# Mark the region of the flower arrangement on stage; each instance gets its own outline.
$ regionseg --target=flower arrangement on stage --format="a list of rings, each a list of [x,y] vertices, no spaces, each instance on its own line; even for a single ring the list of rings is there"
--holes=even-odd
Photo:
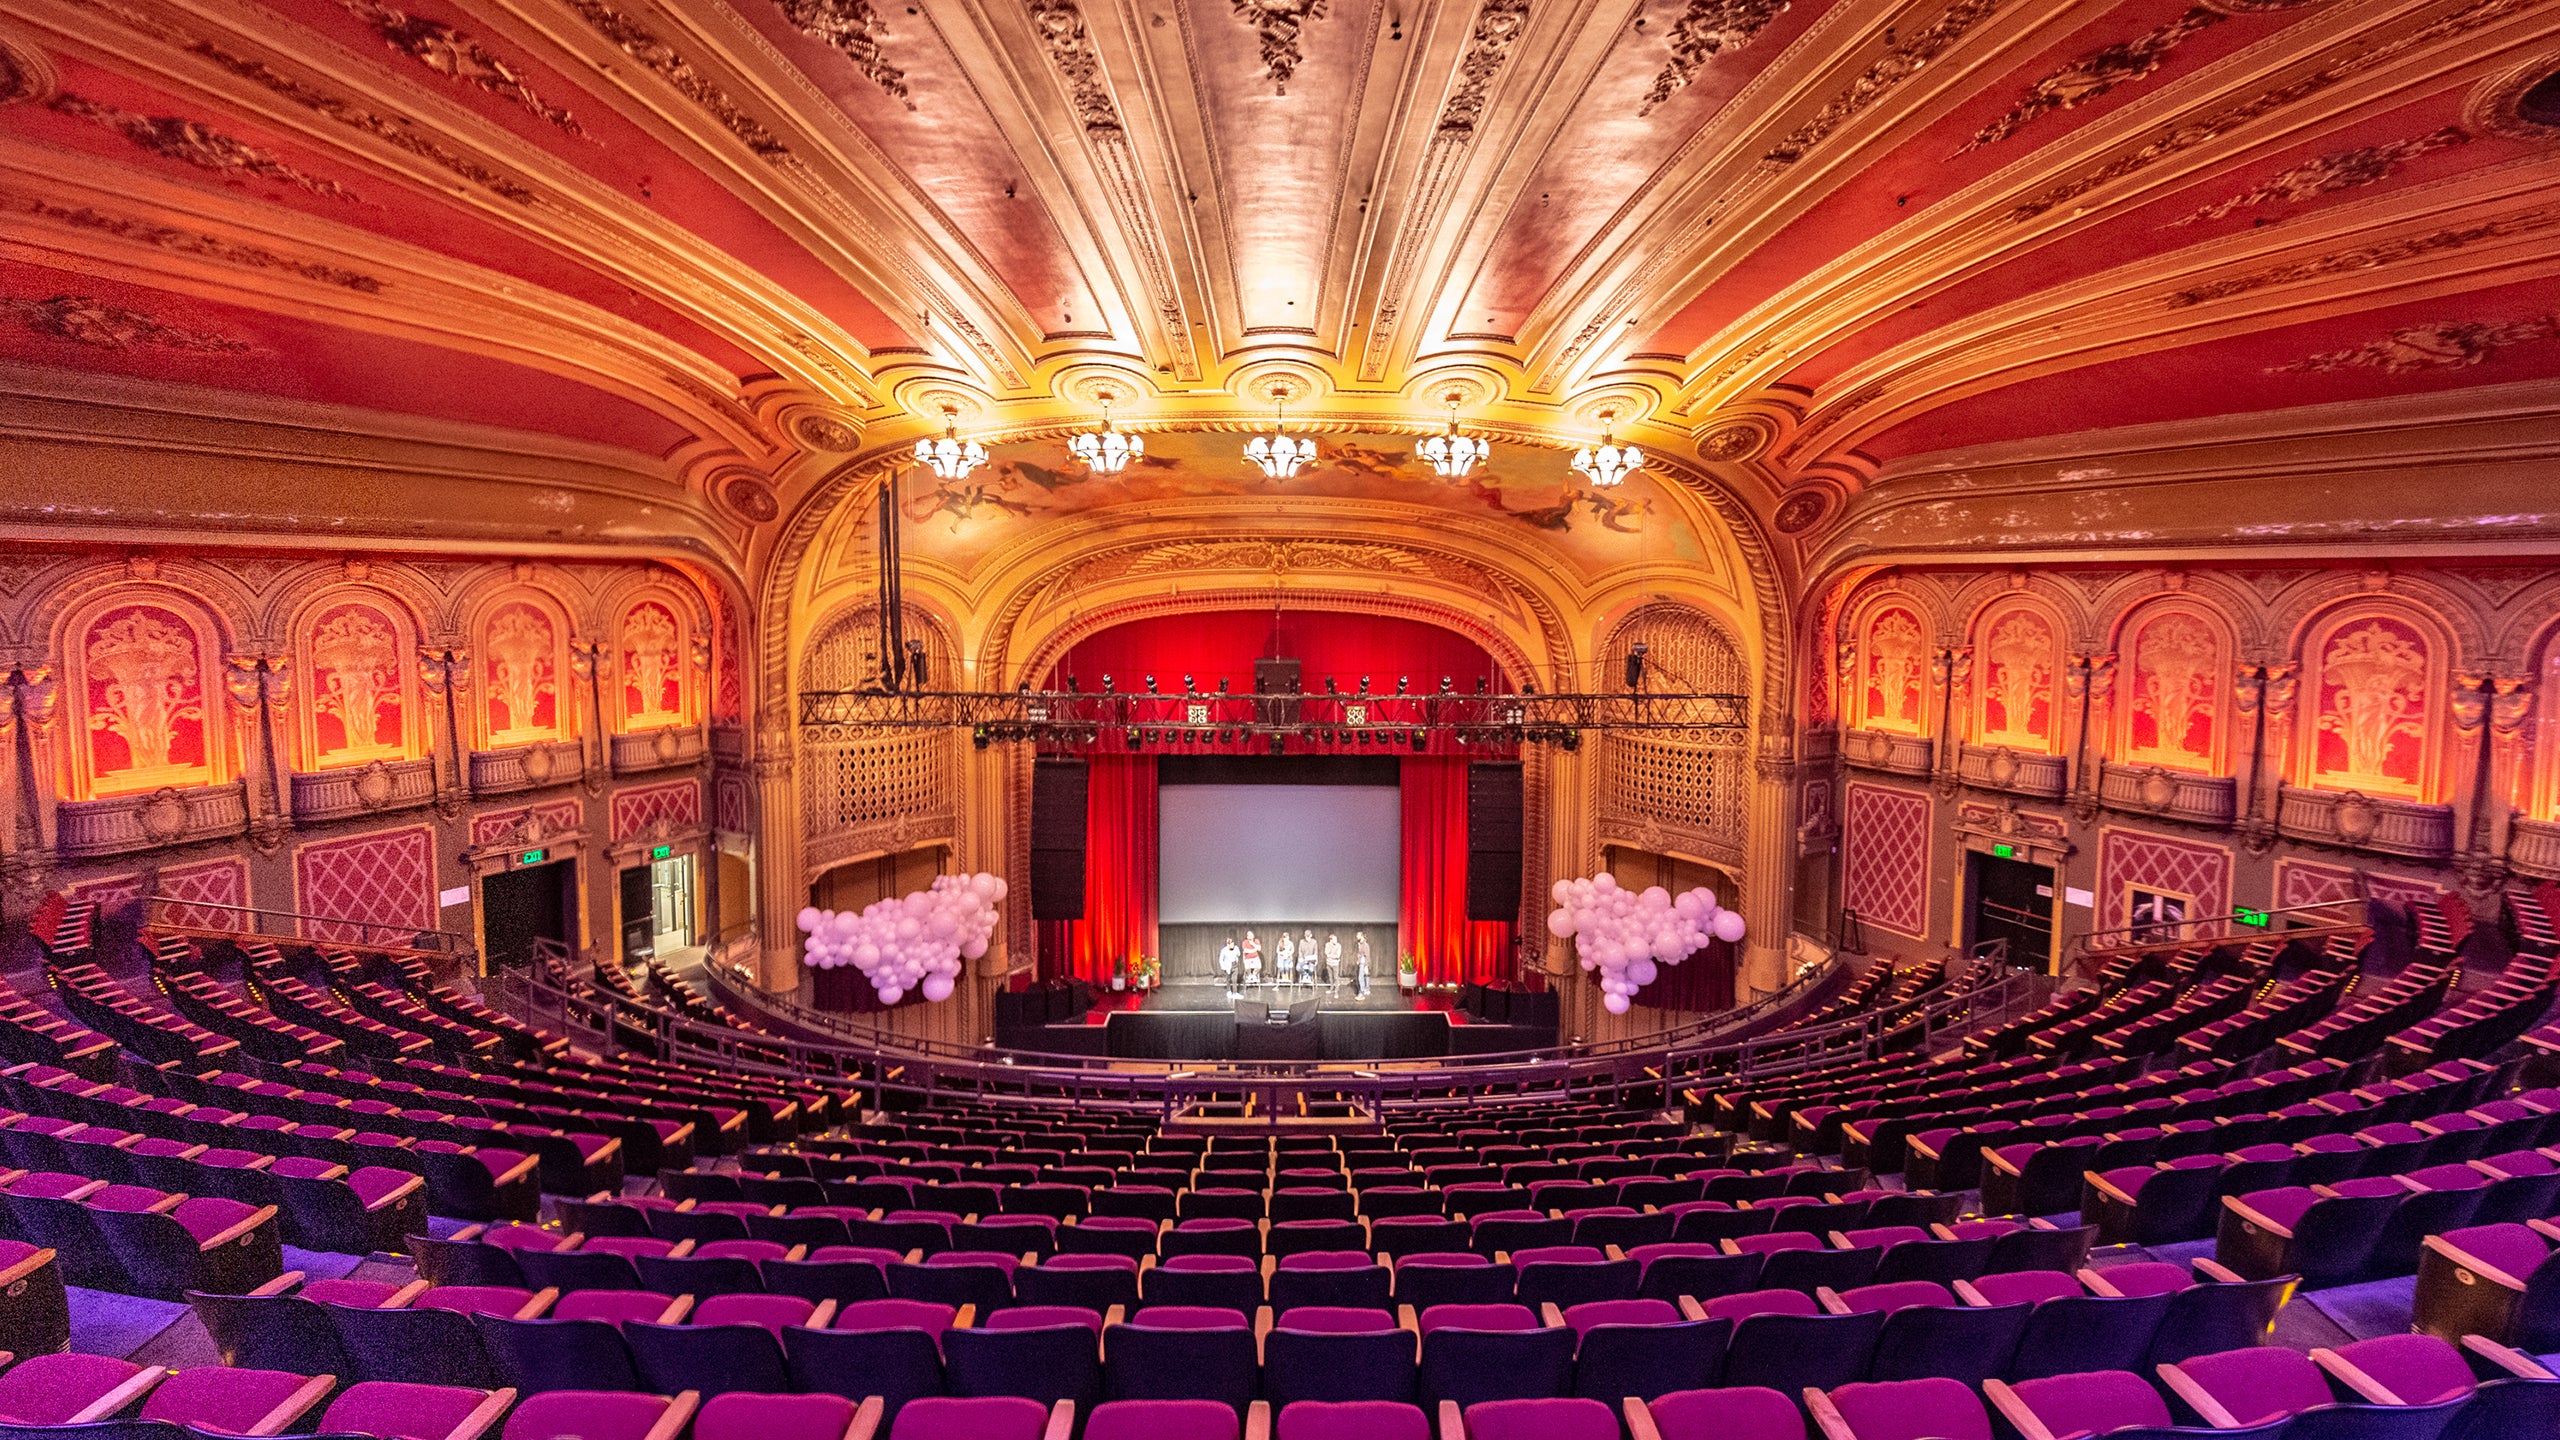
[[[1157,957],[1140,956],[1128,961],[1129,972],[1134,988],[1143,991],[1155,988],[1161,984],[1161,960]]]
[[[936,877],[928,890],[873,902],[858,913],[803,908],[796,920],[809,937],[804,949],[805,963],[818,970],[853,964],[873,983],[883,1004],[896,1004],[910,988],[920,988],[927,1002],[949,1000],[965,959],[975,960],[987,953],[997,920],[996,904],[1006,896],[1006,882],[992,873]]]
[[[1658,885],[1637,893],[1620,886],[1614,876],[1604,873],[1590,878],[1558,881],[1550,892],[1557,907],[1548,918],[1548,929],[1559,938],[1574,938],[1581,968],[1600,971],[1604,1006],[1611,1014],[1625,1014],[1639,989],[1658,978],[1659,966],[1681,962],[1712,939],[1738,943],[1747,932],[1740,914],[1720,908],[1713,892],[1701,886],[1676,896]]]
[[[1418,959],[1409,952],[1400,952],[1397,961],[1397,976],[1400,989],[1413,989],[1418,987]]]

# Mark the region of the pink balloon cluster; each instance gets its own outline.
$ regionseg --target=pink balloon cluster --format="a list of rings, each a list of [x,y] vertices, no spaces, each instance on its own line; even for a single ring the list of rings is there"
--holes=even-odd
[[[1574,938],[1581,968],[1600,971],[1604,1006],[1610,1013],[1626,1013],[1635,994],[1658,977],[1660,965],[1678,964],[1712,939],[1739,943],[1746,931],[1740,914],[1720,908],[1713,892],[1701,886],[1676,896],[1658,885],[1636,893],[1605,873],[1586,879],[1559,880],[1550,891],[1557,908],[1548,916],[1548,929],[1559,938]]]
[[[920,988],[927,1002],[950,999],[964,959],[974,960],[986,954],[997,919],[996,905],[1006,896],[1007,882],[991,873],[936,877],[928,890],[873,902],[858,913],[804,908],[796,919],[808,938],[804,947],[805,964],[822,969],[853,964],[873,983],[883,1004],[896,1004],[910,988]]]

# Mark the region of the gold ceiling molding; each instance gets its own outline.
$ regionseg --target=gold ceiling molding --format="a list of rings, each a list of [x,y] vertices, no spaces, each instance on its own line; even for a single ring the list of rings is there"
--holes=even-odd
[[[568,109],[544,100],[511,64],[485,48],[469,35],[437,21],[412,15],[376,0],[338,0],[344,10],[373,29],[387,47],[452,80],[476,87],[506,100],[574,138],[592,139]]]
[[[2525,117],[2520,110],[2523,99],[2536,86],[2560,70],[2560,51],[2545,51],[2479,87],[2466,102],[2464,120],[2476,129],[2539,145],[2560,144],[2560,125]]]
[[[2091,192],[2142,171],[2166,159],[2215,141],[2268,115],[2281,111],[2428,47],[2539,8],[2545,0],[2475,0],[2424,25],[2394,33],[2334,58],[2318,69],[2196,119],[2184,120],[2153,140],[2075,178],[2049,188],[2009,211],[2012,222],[2026,222]]]
[[[880,41],[886,27],[867,0],[777,0],[783,14],[796,30],[841,52],[867,80],[911,109],[917,108],[906,83],[904,71],[889,62]]]
[[[605,41],[658,77],[723,126],[749,150],[770,162],[782,161],[792,153],[784,141],[692,63],[629,14],[597,0],[565,0],[568,5]]]
[[[2032,121],[2055,110],[2070,109],[2102,97],[2119,86],[2148,78],[2187,40],[2237,13],[2252,13],[2295,8],[2313,0],[2268,0],[2244,6],[2225,3],[2195,3],[2175,18],[2137,36],[2093,50],[2036,81],[2011,110],[1987,124],[1955,152],[1960,155],[2006,139]]]
[[[1800,124],[1766,153],[1763,164],[1779,166],[1794,165],[1819,144],[1949,50],[1998,11],[2003,0],[1958,0],[1926,27],[1892,43],[1886,54],[1872,64],[1813,116]]]
[[[336,265],[284,256],[264,247],[227,240],[207,233],[128,215],[111,214],[88,205],[66,205],[0,183],[0,214],[17,213],[96,236],[107,236],[176,254],[247,269],[275,272],[368,295],[384,294],[386,283],[377,276]]]
[[[2301,259],[2242,275],[2229,276],[2171,293],[2167,302],[2173,309],[2226,299],[2266,287],[2368,270],[2456,251],[2482,241],[2504,240],[2539,233],[2560,225],[2560,205],[2543,205],[2421,234],[2400,236]]]
[[[2272,203],[2296,203],[2392,178],[2411,159],[2470,142],[2473,136],[2458,125],[2447,125],[2426,134],[2399,140],[2333,151],[2286,169],[2248,189],[2201,208],[2171,223],[2173,228],[2221,218],[2248,207]]]

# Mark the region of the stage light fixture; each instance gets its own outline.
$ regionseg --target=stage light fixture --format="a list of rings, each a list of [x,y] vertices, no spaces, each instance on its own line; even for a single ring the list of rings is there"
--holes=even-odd
[[[925,643],[920,639],[911,639],[905,642],[908,674],[915,690],[923,690],[929,686],[928,669]]]
[[[1145,689],[1147,694],[1152,695],[1159,693],[1157,679],[1152,672],[1145,676]]]
[[[1198,694],[1196,683],[1193,675],[1186,672],[1183,678],[1186,694]]]
[[[1445,675],[1440,679],[1440,693],[1446,695],[1454,692],[1454,683],[1452,677]]]
[[[979,750],[986,750],[990,742],[988,730],[985,726],[973,727],[972,737],[974,747]]]
[[[1326,678],[1326,694],[1331,695],[1338,695],[1340,692],[1337,678],[1328,674]]]
[[[1113,693],[1114,689],[1113,676],[1106,671],[1101,678],[1102,693],[1107,694]]]
[[[1489,678],[1480,676],[1477,680],[1475,693],[1480,696],[1489,694]]]
[[[1141,732],[1134,728],[1125,731],[1125,738],[1127,745],[1134,749],[1142,744]]]
[[[1285,754],[1285,738],[1281,733],[1275,732],[1269,736],[1269,750],[1272,755],[1279,756]]]
[[[1397,695],[1402,696],[1409,693],[1410,676],[1399,675],[1396,690]]]
[[[1230,693],[1229,679],[1221,678],[1216,685],[1217,693],[1222,696]]]
[[[1417,752],[1422,752],[1428,749],[1429,737],[1427,731],[1416,730],[1412,733],[1410,741],[1411,748]]]
[[[1371,680],[1369,676],[1363,674],[1359,686],[1359,694],[1366,695],[1371,691]]]

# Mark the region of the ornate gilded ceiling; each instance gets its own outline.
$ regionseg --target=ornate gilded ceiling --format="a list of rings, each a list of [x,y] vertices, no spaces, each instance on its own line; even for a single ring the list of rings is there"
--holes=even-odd
[[[1235,431],[1285,383],[1292,413],[1346,435],[1436,427],[1453,392],[1469,420],[1511,444],[1590,440],[1605,424],[1720,479],[1779,533],[1810,542],[1907,476],[1911,491],[2026,447],[2063,475],[2097,430],[2263,442],[2321,405],[2407,416],[2550,413],[2560,380],[2560,95],[2560,0],[938,0],[0,0],[0,390],[299,432],[380,430],[412,444],[522,450],[545,458],[522,535],[546,534],[543,510],[622,504],[553,538],[669,536],[738,558],[825,473],[940,428],[946,407],[975,434],[1053,436],[1110,397],[1123,424]],[[377,532],[505,495],[493,461],[463,486],[341,498]],[[16,409],[8,438],[60,437],[60,413]]]

